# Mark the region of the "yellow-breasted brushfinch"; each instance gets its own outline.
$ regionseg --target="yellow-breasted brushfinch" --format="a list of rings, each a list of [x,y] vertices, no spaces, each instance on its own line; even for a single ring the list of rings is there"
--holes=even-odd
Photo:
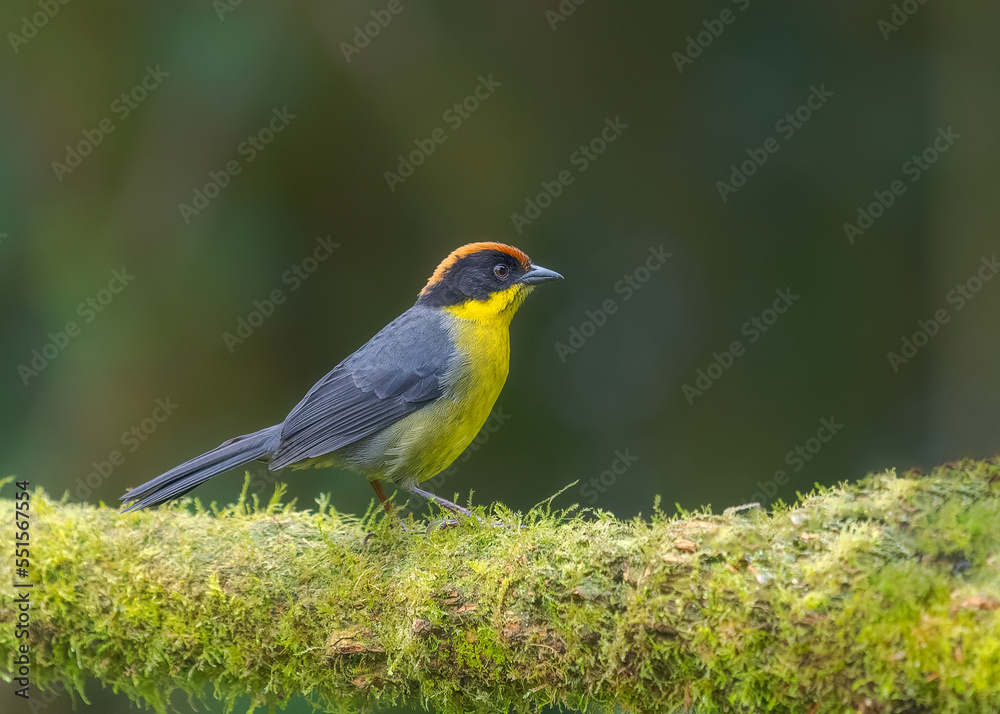
[[[231,440],[166,472],[121,496],[126,511],[141,509],[179,497],[210,478],[253,460],[268,461],[270,470],[336,465],[364,473],[388,510],[380,480],[388,480],[404,490],[435,501],[447,509],[469,515],[468,510],[417,487],[443,470],[463,452],[487,419],[507,377],[509,362],[509,322],[525,298],[539,284],[563,277],[558,273],[532,264],[527,255],[516,248],[496,242],[475,242],[456,249],[440,263],[413,305],[320,380],[279,424]]]

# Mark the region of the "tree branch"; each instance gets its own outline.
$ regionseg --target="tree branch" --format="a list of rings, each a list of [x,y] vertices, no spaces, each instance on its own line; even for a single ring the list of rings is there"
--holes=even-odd
[[[85,677],[93,677],[163,712],[174,689],[233,703],[247,693],[256,704],[280,704],[301,693],[320,706],[369,709],[405,700],[441,712],[532,710],[547,704],[633,711],[996,711],[1000,704],[1000,461],[954,463],[927,476],[883,474],[812,494],[799,507],[666,517],[621,522],[604,512],[573,516],[538,509],[523,517],[497,507],[489,517],[525,527],[495,528],[472,521],[428,534],[416,522],[405,532],[385,520],[365,522],[332,511],[326,501],[310,513],[277,502],[255,508],[243,502],[214,514],[177,507],[122,516],[112,509],[52,501],[37,491],[31,497],[30,648],[32,686],[64,683],[83,697]],[[16,675],[17,640],[13,557],[0,559],[0,664],[7,680]],[[6,525],[14,522],[13,500],[1,500],[0,515]]]

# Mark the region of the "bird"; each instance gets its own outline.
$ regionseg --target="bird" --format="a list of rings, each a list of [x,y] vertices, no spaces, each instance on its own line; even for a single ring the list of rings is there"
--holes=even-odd
[[[448,467],[468,446],[486,421],[509,374],[509,323],[525,299],[538,285],[564,278],[559,273],[534,264],[522,250],[502,243],[485,241],[463,244],[442,260],[418,295],[416,302],[317,382],[279,424],[227,440],[219,446],[169,470],[120,496],[123,513],[152,507],[180,497],[211,478],[252,461],[265,461],[270,470],[336,466],[360,473],[368,479],[387,514],[394,513],[382,487],[383,480],[408,493],[427,499],[454,513],[473,516],[469,510],[418,487]]]

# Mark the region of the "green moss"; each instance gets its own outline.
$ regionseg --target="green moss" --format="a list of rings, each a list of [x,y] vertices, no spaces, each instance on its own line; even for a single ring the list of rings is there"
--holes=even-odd
[[[282,488],[265,505],[243,494],[233,506],[206,508],[196,501],[134,515],[52,500],[40,492],[33,495],[33,619],[31,633],[34,682],[48,687],[63,682],[81,698],[90,677],[163,713],[175,690],[237,708],[281,705],[300,693],[322,709],[361,711],[405,700],[436,711],[533,711],[549,704],[599,711],[825,711],[998,711],[1000,705],[1000,465],[995,461],[951,464],[924,475],[886,473],[811,494],[797,505],[716,515],[699,512],[622,522],[603,512],[553,512],[548,504],[522,516],[498,506],[479,515],[511,526],[497,529],[472,520],[432,533],[411,518],[404,531],[374,510],[361,519],[337,513],[326,496],[309,512],[281,502]],[[16,644],[10,590],[0,592],[0,669],[10,678]],[[12,523],[12,501],[0,499],[0,518]],[[11,581],[11,562],[0,560],[0,580]]]

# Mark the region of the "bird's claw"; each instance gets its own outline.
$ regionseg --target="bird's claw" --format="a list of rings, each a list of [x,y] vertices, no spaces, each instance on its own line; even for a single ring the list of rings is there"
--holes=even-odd
[[[448,519],[443,519],[431,522],[426,529],[426,535],[436,530],[455,527],[461,524],[461,520],[453,518]],[[475,515],[476,520],[481,524],[499,528],[509,528],[514,527],[500,521],[489,522]],[[523,524],[520,528],[526,528]]]

